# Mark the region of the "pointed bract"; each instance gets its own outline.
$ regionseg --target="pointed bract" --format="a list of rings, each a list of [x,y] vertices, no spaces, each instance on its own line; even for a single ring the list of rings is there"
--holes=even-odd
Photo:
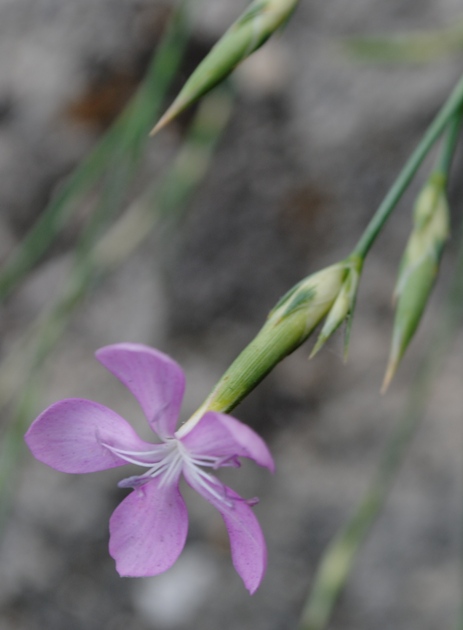
[[[401,262],[394,296],[396,303],[396,307],[390,355],[382,389],[383,393],[387,389],[412,338],[420,322],[436,278],[443,249],[449,233],[449,212],[445,192],[445,180],[440,173],[435,173],[430,178],[418,198],[414,210],[414,227],[408,242]]]
[[[313,358],[331,336],[339,327],[343,322],[352,317],[355,305],[362,264],[360,259],[351,259],[348,267],[346,276],[335,300],[327,315],[319,336],[309,358]],[[344,354],[346,360],[347,357],[349,338],[349,332],[347,329],[345,339],[345,349]]]

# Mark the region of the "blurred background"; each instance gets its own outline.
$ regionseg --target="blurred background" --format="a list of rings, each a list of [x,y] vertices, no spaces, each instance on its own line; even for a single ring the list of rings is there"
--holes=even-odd
[[[241,349],[250,341],[279,297],[302,277],[347,255],[403,164],[459,77],[463,57],[462,10],[458,0],[331,0],[303,0],[286,29],[240,67],[231,81],[152,139],[146,134],[195,66],[247,4],[241,0],[192,0],[182,20],[174,18],[179,5],[167,0],[0,0],[0,257],[5,262],[1,278],[0,346],[1,462],[0,630],[172,630],[294,629],[325,550],[363,498],[404,410],[442,313],[453,274],[463,196],[462,152],[457,153],[450,190],[454,228],[429,310],[388,394],[379,393],[388,354],[393,315],[391,297],[401,254],[411,227],[411,207],[427,172],[426,167],[406,195],[366,261],[353,327],[348,365],[343,364],[340,334],[309,364],[310,341],[280,365],[233,413],[265,436],[274,455],[278,471],[274,477],[250,464],[226,477],[239,494],[262,499],[256,509],[269,546],[269,569],[259,592],[250,598],[232,567],[225,528],[212,507],[186,492],[191,524],[186,550],[169,573],[151,579],[120,579],[107,552],[109,515],[125,494],[117,486],[120,470],[80,477],[58,473],[33,460],[23,446],[22,435],[40,410],[65,396],[89,398],[110,406],[143,431],[142,416],[130,394],[92,357],[96,348],[123,340],[150,344],[171,355],[187,372],[187,389],[182,418],[193,412]],[[431,629],[455,626],[461,602],[462,470],[463,337],[454,333],[449,351],[415,404],[419,425],[390,495],[358,555],[329,627],[336,629]],[[384,40],[360,42],[364,36]]]

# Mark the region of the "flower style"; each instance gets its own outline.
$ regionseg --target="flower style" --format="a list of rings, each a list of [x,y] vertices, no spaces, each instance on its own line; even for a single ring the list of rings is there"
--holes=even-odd
[[[231,416],[215,412],[207,412],[196,421],[191,420],[175,431],[185,386],[184,374],[176,362],[161,352],[140,344],[123,343],[101,348],[96,354],[97,359],[127,387],[139,402],[151,428],[160,437],[160,443],[153,444],[143,441],[120,415],[100,404],[86,399],[66,399],[51,405],[32,424],[25,437],[26,442],[35,458],[57,470],[68,473],[89,473],[132,463],[147,469],[144,473],[123,479],[118,486],[133,489],[111,515],[109,551],[121,576],[139,577],[157,575],[173,565],[184,547],[188,525],[187,509],[179,488],[182,473],[187,483],[220,511],[229,534],[233,564],[251,595],[259,586],[266,568],[266,545],[259,523],[251,508],[257,499],[245,500],[203,468],[239,467],[238,457],[246,457],[273,471],[273,460],[263,440],[251,429]]]

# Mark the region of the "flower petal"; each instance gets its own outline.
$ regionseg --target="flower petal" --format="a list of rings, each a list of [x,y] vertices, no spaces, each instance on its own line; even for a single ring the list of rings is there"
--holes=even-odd
[[[185,385],[185,380],[183,372],[179,365],[168,356],[152,348],[141,344],[121,343],[99,349],[96,353],[96,358],[128,388],[138,401],[152,429],[162,437],[168,437],[173,435],[177,421],[183,397]]]
[[[103,445],[134,451],[145,451],[153,446],[141,440],[129,424],[121,417],[109,408],[95,402],[83,399],[66,399],[50,406],[34,421],[25,436],[25,441],[36,459],[60,471],[68,473],[85,473],[98,471],[123,465],[128,463]]]
[[[219,482],[215,477],[208,475],[210,482],[204,482],[204,478],[200,478],[192,468],[185,467],[184,476],[189,485],[200,494],[220,512],[224,521],[229,535],[233,565],[243,581],[245,586],[252,595],[260,584],[265,573],[267,562],[267,551],[264,537],[257,518],[248,503],[231,489]]]
[[[212,456],[220,458],[245,457],[250,458],[260,465],[267,468],[273,472],[275,468],[273,459],[265,443],[260,436],[247,425],[228,415],[215,412],[207,412],[189,432],[180,437],[181,442],[185,445],[189,452],[197,456]],[[181,429],[176,435],[181,436]]]
[[[116,569],[121,576],[134,577],[143,577],[156,575],[169,569],[177,559],[184,547],[188,526],[188,518],[186,506],[178,488],[178,483],[162,485],[162,476],[149,481],[129,494],[116,509],[110,519],[110,535],[109,552],[116,562]]]

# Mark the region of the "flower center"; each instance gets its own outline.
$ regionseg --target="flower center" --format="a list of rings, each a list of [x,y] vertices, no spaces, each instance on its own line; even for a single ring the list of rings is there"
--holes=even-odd
[[[155,478],[160,477],[160,487],[174,483],[178,483],[182,471],[188,469],[189,477],[197,486],[202,488],[216,499],[229,507],[233,507],[233,500],[227,496],[226,487],[216,478],[202,469],[204,467],[216,468],[226,465],[238,465],[233,459],[207,455],[193,454],[188,451],[179,439],[173,438],[165,438],[162,444],[156,445],[150,451],[134,451],[126,450],[107,444],[102,444],[114,454],[128,463],[135,464],[148,469],[145,473],[123,479],[118,483],[119,487],[125,488],[129,487],[136,488]]]
[[[144,474],[130,477],[122,480],[118,484],[119,487],[138,487],[150,480],[162,475],[161,485],[177,480],[182,470],[182,459],[177,447],[177,440],[174,438],[167,438],[162,444],[154,445],[152,449],[145,451],[138,450],[134,451],[122,449],[108,444],[102,444],[115,455],[125,461],[148,469]]]

